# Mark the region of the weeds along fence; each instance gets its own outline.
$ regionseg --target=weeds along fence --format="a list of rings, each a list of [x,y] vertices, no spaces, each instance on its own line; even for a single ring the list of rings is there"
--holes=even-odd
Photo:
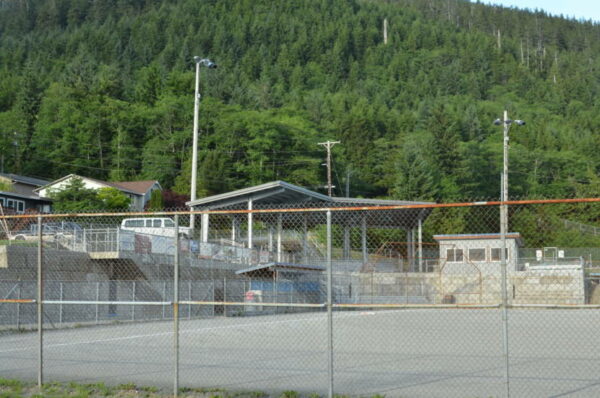
[[[600,317],[600,270],[595,269],[600,253],[600,237],[597,233],[600,199],[506,202],[508,227],[501,229],[502,202],[485,202],[359,207],[323,207],[317,203],[255,206],[253,210],[183,211],[144,213],[3,216],[0,220],[0,345],[0,375],[27,380],[132,383],[172,389],[176,396],[182,388],[218,388],[232,391],[251,390],[277,395],[292,389],[302,394],[365,396],[518,396],[599,395],[600,354],[590,348],[596,338]]]

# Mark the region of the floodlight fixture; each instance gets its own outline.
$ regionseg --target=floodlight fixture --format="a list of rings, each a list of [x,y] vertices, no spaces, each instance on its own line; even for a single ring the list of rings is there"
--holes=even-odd
[[[201,65],[202,65],[210,69],[216,69],[218,65],[209,59],[207,58],[200,58],[199,56],[195,56],[194,59],[195,63]]]

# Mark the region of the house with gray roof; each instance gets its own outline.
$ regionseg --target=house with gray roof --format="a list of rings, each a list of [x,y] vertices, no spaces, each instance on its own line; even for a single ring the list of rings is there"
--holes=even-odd
[[[28,211],[32,211],[44,213],[50,211],[51,207],[51,199],[40,197],[34,190],[48,183],[49,181],[37,178],[8,173],[0,173],[0,205],[5,213],[11,213],[22,214]]]
[[[135,211],[143,211],[146,204],[150,199],[152,192],[156,190],[162,190],[159,182],[155,180],[134,181],[112,182],[105,181],[73,174],[69,175],[48,183],[34,190],[40,197],[48,197],[52,190],[61,190],[71,182],[75,178],[81,179],[87,189],[114,188],[120,191],[131,199],[130,210]]]

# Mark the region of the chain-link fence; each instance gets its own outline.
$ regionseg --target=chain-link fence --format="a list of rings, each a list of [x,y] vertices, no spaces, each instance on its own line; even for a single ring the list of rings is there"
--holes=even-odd
[[[3,217],[0,240],[0,376],[7,378],[148,385],[171,389],[189,388],[263,392],[274,396],[292,390],[304,395],[393,396],[493,397],[508,396],[600,396],[600,357],[593,348],[600,320],[600,235],[596,233],[600,199],[511,202],[505,214],[497,202],[322,208],[312,204],[269,206],[265,208],[197,212],[193,222],[189,211],[134,214],[30,215]],[[501,229],[504,213],[508,222],[506,232]]]

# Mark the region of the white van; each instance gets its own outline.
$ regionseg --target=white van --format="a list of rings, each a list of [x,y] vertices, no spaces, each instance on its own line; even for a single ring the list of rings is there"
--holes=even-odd
[[[174,236],[174,232],[175,224],[173,220],[169,218],[130,218],[128,219],[124,219],[121,224],[121,230],[129,231],[146,234],[153,235],[172,237]],[[190,228],[179,226],[179,234],[184,236],[190,239],[192,233]]]

